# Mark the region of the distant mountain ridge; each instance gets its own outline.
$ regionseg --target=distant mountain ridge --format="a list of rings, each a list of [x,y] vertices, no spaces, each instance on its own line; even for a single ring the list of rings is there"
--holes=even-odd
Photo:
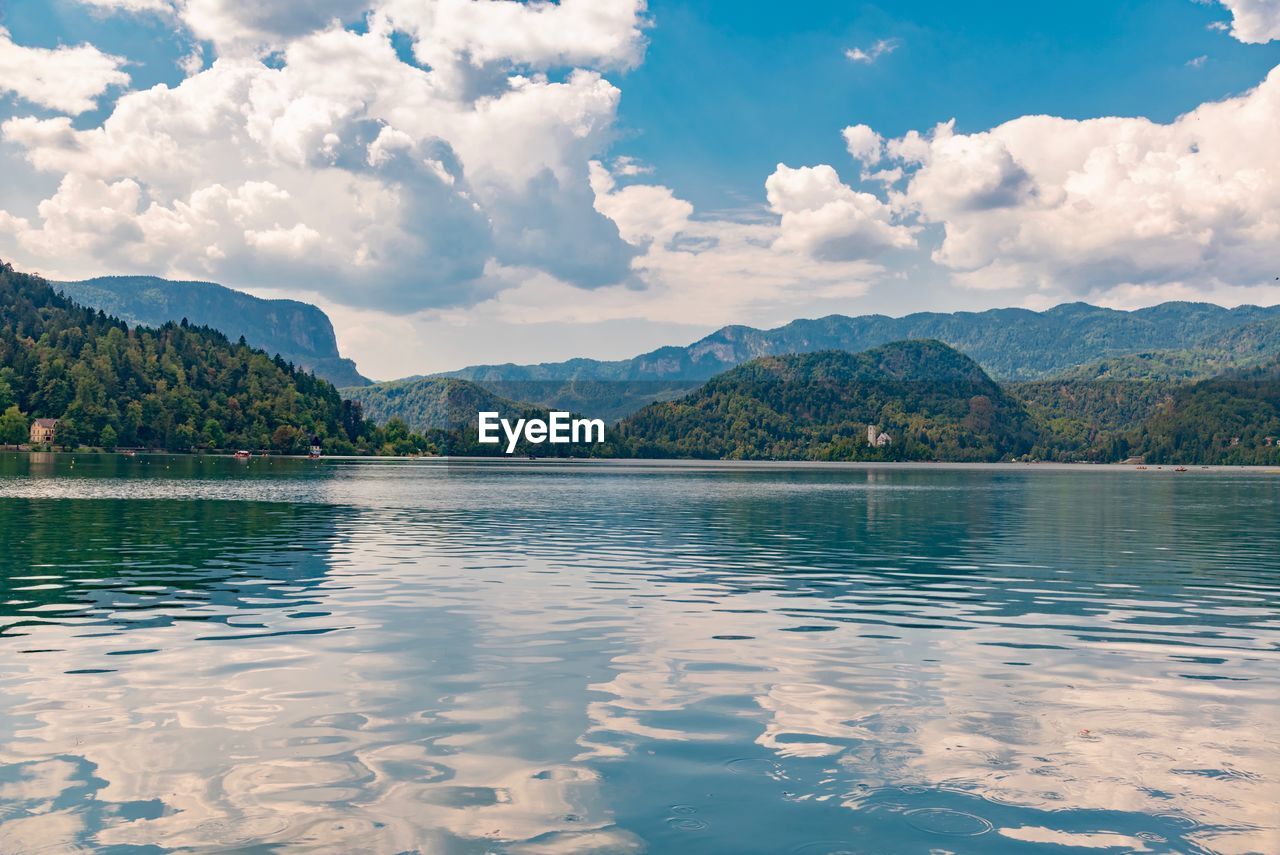
[[[1233,365],[1237,355],[1251,363],[1280,351],[1280,307],[1243,306],[1231,309],[1205,303],[1171,302],[1129,312],[1072,302],[1043,311],[1010,308],[978,312],[918,313],[902,317],[833,315],[817,319],[800,319],[769,331],[738,325],[725,327],[687,346],[666,346],[628,360],[604,361],[581,358],[556,363],[480,365],[435,375],[475,381],[500,394],[546,406],[564,407],[611,420],[621,419],[650,401],[674,399],[715,375],[756,357],[830,350],[860,352],[899,340],[936,339],[973,358],[992,377],[1001,381],[1038,380],[1098,361],[1157,351],[1211,350],[1222,359],[1205,359],[1205,368]],[[593,396],[590,384],[602,386]]]
[[[331,321],[321,309],[307,303],[284,299],[265,300],[212,282],[168,280],[150,276],[105,276],[80,281],[52,283],[54,287],[79,304],[101,310],[132,325],[158,326],[185,318],[193,324],[215,328],[234,341],[243,335],[248,344],[280,357],[341,387],[365,386],[371,382],[359,373],[354,362],[340,355]]]
[[[536,381],[574,379],[617,380],[704,380],[732,366],[760,356],[833,349],[859,352],[895,341],[934,338],[972,357],[996,380],[1039,379],[1064,369],[1113,356],[1152,350],[1187,348],[1212,342],[1227,333],[1258,322],[1280,318],[1280,307],[1241,306],[1231,309],[1207,303],[1170,302],[1129,312],[1082,303],[1063,304],[1041,312],[1017,308],[994,309],[981,312],[917,313],[898,318],[881,315],[848,316],[832,315],[816,319],[800,319],[768,331],[741,325],[727,326],[685,347],[666,346],[628,360],[606,361],[579,358],[557,363],[478,365],[436,375],[479,381]]]

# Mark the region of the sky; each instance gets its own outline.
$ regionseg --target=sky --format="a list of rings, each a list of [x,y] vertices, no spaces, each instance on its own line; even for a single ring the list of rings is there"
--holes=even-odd
[[[1076,299],[1125,309],[1175,299],[1267,304],[1280,298],[1280,0],[1141,0],[1060,4],[795,2],[636,0],[313,0],[0,0],[0,258],[57,280],[130,273],[215,281],[263,296],[309,300],[330,313],[342,348],[371,378],[386,379],[482,363],[628,357],[661,345],[687,343],[727,323],[777,326],[802,316],[1051,306]]]

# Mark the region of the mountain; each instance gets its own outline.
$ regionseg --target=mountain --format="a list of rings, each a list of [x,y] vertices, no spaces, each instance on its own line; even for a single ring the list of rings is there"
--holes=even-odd
[[[1055,459],[1120,460],[1140,449],[1134,436],[1141,426],[1185,387],[1196,382],[1269,363],[1280,353],[1280,317],[1271,317],[1233,329],[1206,344],[1183,350],[1160,350],[1116,356],[1067,369],[1047,379],[1007,384],[1006,389],[1020,399],[1044,429],[1045,445],[1036,448],[1035,456]]]
[[[353,361],[340,356],[331,322],[323,311],[309,304],[291,300],[265,300],[209,282],[174,281],[148,276],[109,276],[79,281],[53,283],[57,289],[79,304],[101,310],[134,326],[159,326],[185,318],[191,323],[219,330],[234,341],[243,335],[247,343],[314,373],[337,386],[367,385],[370,381],[359,374]]]
[[[361,404],[366,416],[382,424],[393,418],[399,418],[415,431],[440,430],[451,431],[476,425],[478,411],[496,411],[508,414],[529,410],[530,405],[501,397],[474,383],[446,378],[420,378],[359,387],[344,388],[341,392],[343,396]]]
[[[1038,460],[1114,462],[1128,458],[1134,451],[1132,434],[1162,404],[1167,402],[1179,387],[1179,382],[1156,379],[1116,379],[1076,380],[1049,380],[1010,384],[1004,388],[1025,406],[1040,428],[1040,438],[1030,455]]]
[[[1228,464],[1280,465],[1280,360],[1273,360],[1266,364],[1249,369],[1237,370],[1180,388],[1134,432],[1131,442],[1152,463]]]
[[[344,404],[333,385],[243,344],[233,344],[219,330],[171,322],[156,329],[134,328],[104,313],[77,305],[40,278],[14,271],[10,265],[0,263],[0,410],[25,424],[27,416],[58,419],[57,441],[65,445],[137,446],[184,450],[195,447],[305,449],[307,438],[316,434],[328,448],[350,451],[371,427],[361,418],[359,409]]]
[[[341,393],[363,408],[363,412],[377,422],[392,425],[392,418],[404,423],[409,430],[421,432],[440,453],[452,456],[507,456],[505,440],[498,444],[479,443],[477,413],[484,411],[497,412],[512,422],[520,418],[548,420],[548,410],[535,405],[501,397],[474,383],[448,378],[417,378],[364,387],[343,389]],[[521,438],[514,450],[513,454],[549,457],[584,457],[599,455],[601,447],[590,443],[532,444]]]
[[[996,384],[976,362],[939,341],[917,340],[893,343],[861,353],[832,351],[757,358],[721,374],[681,400],[651,404],[618,425],[616,442],[622,452],[638,456],[758,459],[999,461],[1028,453],[1036,438],[1036,430],[1025,408]],[[884,444],[874,447],[868,444],[869,424],[888,434]]]
[[[631,380],[617,381],[582,379],[563,380],[496,380],[474,381],[475,385],[510,400],[523,401],[541,408],[589,414],[593,418],[600,418],[612,424],[652,402],[674,400],[701,386],[704,381],[676,380],[664,381]],[[436,377],[457,382],[470,382],[447,377]]]
[[[686,347],[668,346],[628,360],[604,361],[581,359],[532,365],[478,365],[439,375],[475,381],[499,393],[553,407],[571,408],[595,417],[618,418],[647,401],[673,398],[724,370],[761,356],[832,350],[858,352],[899,340],[937,339],[975,359],[991,376],[1007,381],[1041,379],[1084,364],[1145,352],[1228,347],[1239,353],[1253,347],[1257,355],[1280,353],[1280,306],[1265,308],[1246,306],[1230,309],[1210,304],[1173,302],[1134,311],[1122,311],[1073,302],[1040,312],[1023,309],[998,309],[981,312],[919,313],[898,318],[876,315],[853,317],[835,315],[813,320],[798,320],[770,331],[730,325]]]

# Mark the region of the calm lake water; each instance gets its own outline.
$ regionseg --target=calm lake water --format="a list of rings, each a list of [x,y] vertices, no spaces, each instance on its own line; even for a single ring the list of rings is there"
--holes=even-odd
[[[812,467],[263,460],[8,455],[0,467],[0,852],[168,852],[583,853],[1280,852],[1280,474],[1022,467]]]

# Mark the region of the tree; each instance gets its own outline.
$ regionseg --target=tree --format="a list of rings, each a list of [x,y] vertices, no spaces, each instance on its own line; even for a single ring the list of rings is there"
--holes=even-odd
[[[17,445],[26,442],[29,437],[29,424],[27,418],[19,409],[17,405],[13,404],[8,407],[0,417],[0,443],[11,445]]]
[[[9,375],[13,375],[11,369],[5,368],[0,370],[0,409],[6,409],[15,402],[13,387]]]
[[[99,443],[102,448],[110,449],[115,447],[118,442],[117,432],[109,424],[102,429],[100,434]]]
[[[58,422],[55,433],[53,444],[72,449],[79,447],[82,443],[81,427],[71,418],[63,416]]]
[[[212,417],[206,420],[203,430],[202,435],[203,442],[210,447],[216,449],[225,447],[225,432],[217,420]]]
[[[172,437],[170,450],[186,452],[191,451],[196,443],[197,437],[197,431],[189,421],[177,426],[173,432]]]
[[[289,425],[280,425],[273,433],[271,439],[271,445],[283,453],[290,453],[296,450],[297,446],[301,439],[302,435],[297,429]]]

